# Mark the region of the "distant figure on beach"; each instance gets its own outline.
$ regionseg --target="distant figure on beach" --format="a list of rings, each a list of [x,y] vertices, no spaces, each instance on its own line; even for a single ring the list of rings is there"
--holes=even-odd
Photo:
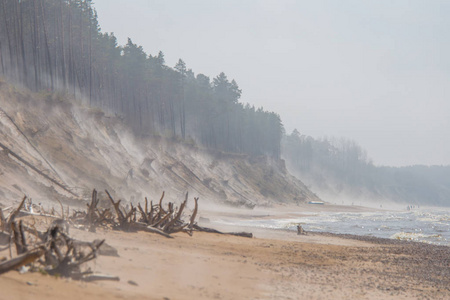
[[[304,235],[306,234],[306,230],[305,232],[301,225],[297,225],[297,234],[300,235]]]

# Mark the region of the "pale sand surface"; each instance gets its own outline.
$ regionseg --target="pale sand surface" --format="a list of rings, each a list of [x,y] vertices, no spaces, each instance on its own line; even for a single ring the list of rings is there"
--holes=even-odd
[[[422,244],[372,239],[352,239],[323,234],[310,234],[306,236],[297,236],[295,232],[267,230],[252,230],[256,237],[251,239],[233,236],[197,232],[191,237],[185,234],[175,234],[173,239],[167,239],[161,236],[148,233],[130,233],[100,230],[95,234],[71,228],[71,235],[75,238],[89,241],[99,238],[105,238],[107,242],[118,250],[120,257],[99,256],[90,266],[95,272],[120,276],[120,282],[105,282],[85,283],[56,278],[36,273],[19,274],[15,270],[0,276],[0,299],[222,299],[450,299],[450,247],[434,246]],[[227,211],[225,215],[259,215],[258,210],[254,213]],[[203,212],[204,217],[214,218],[218,212]],[[222,227],[226,232],[241,228]],[[0,256],[8,256],[8,251],[2,251]],[[277,214],[284,215],[282,210],[277,209]],[[130,279],[138,285],[129,284]],[[293,213],[291,208],[284,213]]]

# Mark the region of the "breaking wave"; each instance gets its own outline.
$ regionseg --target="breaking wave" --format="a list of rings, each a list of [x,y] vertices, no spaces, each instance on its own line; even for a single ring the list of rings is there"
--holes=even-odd
[[[349,213],[343,212],[296,212],[305,215],[304,217],[291,218],[287,219],[270,219],[228,220],[220,220],[219,223],[242,226],[296,231],[299,223],[306,231],[319,232],[327,232],[341,234],[349,234],[370,236],[403,240],[415,241],[450,246],[450,212],[447,208],[442,210],[436,209],[423,209],[411,211],[403,211],[353,212]]]

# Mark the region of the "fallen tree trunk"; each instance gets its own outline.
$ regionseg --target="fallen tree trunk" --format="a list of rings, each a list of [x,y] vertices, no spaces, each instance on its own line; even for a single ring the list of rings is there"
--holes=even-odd
[[[231,235],[249,238],[253,238],[253,234],[249,232],[222,232],[215,229],[204,227],[194,224],[193,227],[196,231],[211,233],[213,233],[225,235]]]
[[[117,276],[108,275],[98,274],[93,274],[85,276],[84,276],[80,279],[83,281],[89,282],[102,280],[105,281],[120,281],[120,278]]]
[[[0,264],[0,274],[16,269],[22,266],[30,263],[33,262],[45,254],[46,250],[44,246],[39,247],[39,248],[31,250],[20,255],[12,259],[6,261]]]
[[[167,238],[173,238],[171,235],[155,227],[153,227],[144,223],[139,222],[136,222],[131,224],[131,226],[135,229],[158,234],[163,236]]]

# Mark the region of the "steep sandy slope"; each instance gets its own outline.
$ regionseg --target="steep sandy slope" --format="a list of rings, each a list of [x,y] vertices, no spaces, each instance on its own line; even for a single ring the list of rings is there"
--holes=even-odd
[[[69,201],[86,199],[93,188],[110,190],[116,197],[132,201],[141,201],[145,195],[156,201],[163,190],[170,199],[179,199],[187,191],[205,201],[216,201],[245,206],[267,205],[273,202],[299,202],[318,199],[305,185],[287,172],[283,161],[275,161],[260,157],[251,157],[203,150],[196,147],[160,138],[134,138],[117,116],[109,116],[97,109],[91,109],[75,104],[65,96],[54,93],[34,93],[0,82],[0,142],[3,146],[0,150],[0,202],[19,200],[25,194],[40,202],[52,202],[58,199],[65,203]],[[33,169],[30,165],[39,170],[42,174]]]

